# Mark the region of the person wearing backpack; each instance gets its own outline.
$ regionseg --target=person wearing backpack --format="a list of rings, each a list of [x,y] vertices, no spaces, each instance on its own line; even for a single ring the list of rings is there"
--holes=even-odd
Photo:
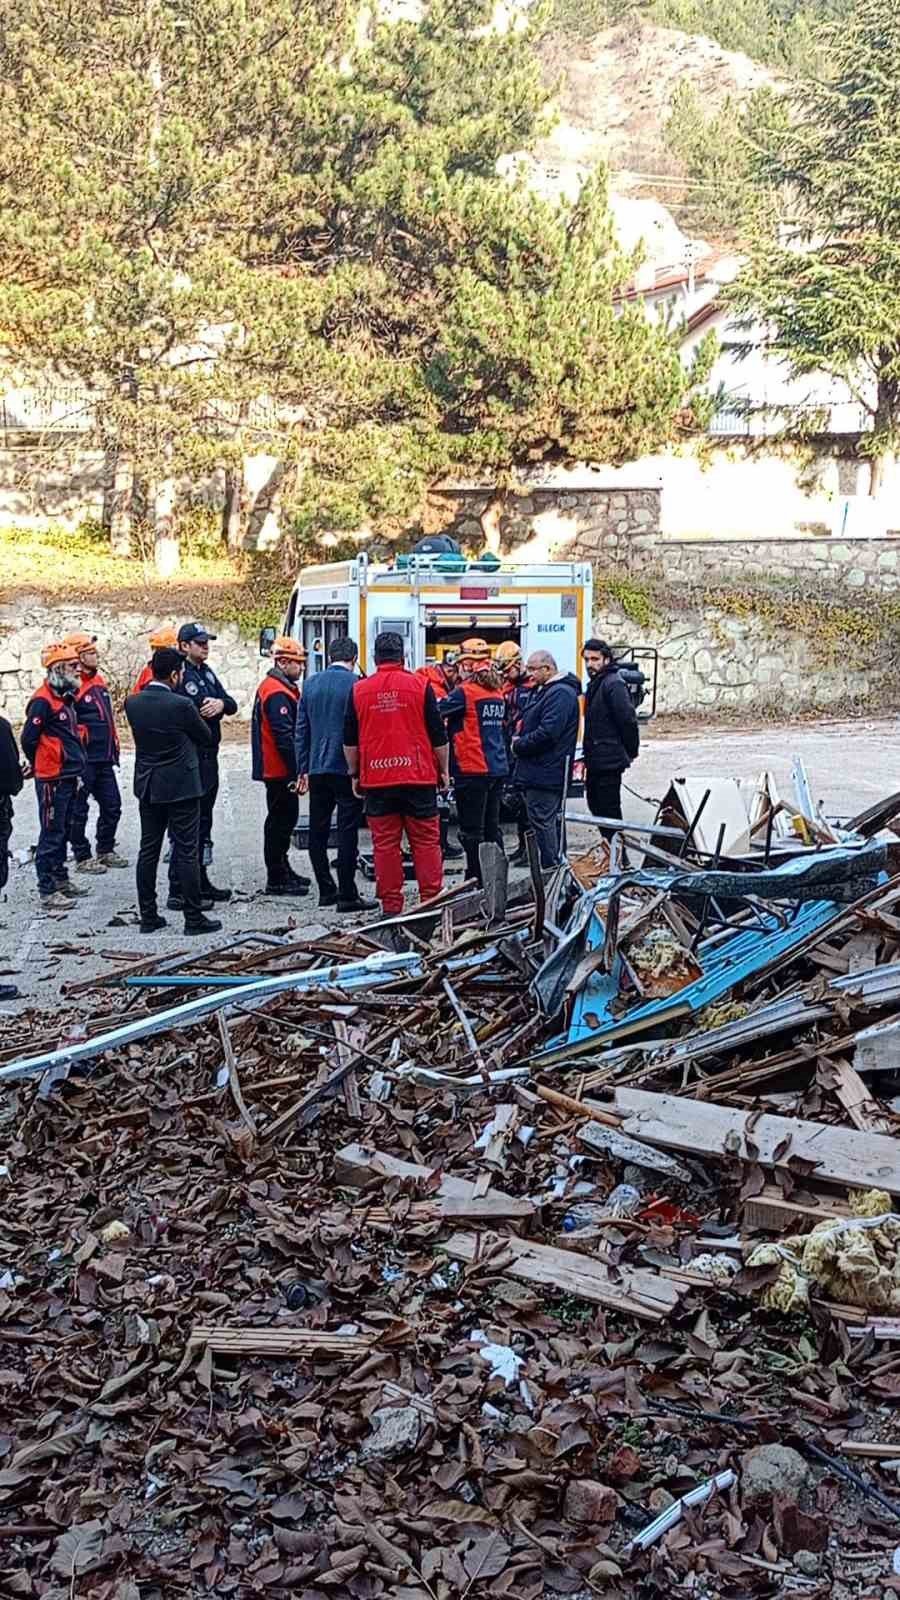
[[[614,819],[622,819],[621,788],[623,773],[638,756],[640,743],[639,726],[632,698],[614,660],[611,647],[602,639],[587,640],[582,652],[588,676],[584,707],[583,751],[586,779],[586,798],[591,815]],[[609,836],[613,830],[602,830]]]

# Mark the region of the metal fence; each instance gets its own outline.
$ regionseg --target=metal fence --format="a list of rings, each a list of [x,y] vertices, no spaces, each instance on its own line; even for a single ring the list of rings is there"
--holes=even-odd
[[[95,425],[94,399],[89,390],[77,385],[60,384],[41,388],[7,388],[0,392],[0,436],[7,447],[15,447],[46,435],[79,435],[91,432]]]

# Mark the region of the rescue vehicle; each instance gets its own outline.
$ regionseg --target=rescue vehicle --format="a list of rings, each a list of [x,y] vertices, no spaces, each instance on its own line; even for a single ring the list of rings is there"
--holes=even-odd
[[[348,635],[358,641],[362,671],[372,671],[374,638],[385,630],[400,634],[405,641],[407,665],[413,669],[438,660],[472,634],[484,639],[494,648],[506,639],[519,643],[523,657],[540,648],[552,653],[561,671],[582,675],[581,649],[592,628],[592,566],[585,561],[517,565],[488,555],[473,561],[457,555],[403,554],[389,564],[373,563],[363,551],[351,560],[302,570],[287,608],[283,632],[299,640],[308,652],[308,675],[327,666],[327,648],[332,637]],[[265,630],[260,649],[271,648],[270,630]]]

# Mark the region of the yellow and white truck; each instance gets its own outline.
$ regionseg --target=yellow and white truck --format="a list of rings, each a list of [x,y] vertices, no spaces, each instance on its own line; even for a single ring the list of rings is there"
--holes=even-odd
[[[371,563],[363,552],[351,560],[307,568],[300,573],[286,613],[283,631],[303,643],[308,653],[308,675],[325,668],[329,641],[338,635],[349,635],[359,643],[361,670],[372,670],[374,638],[383,631],[397,632],[405,639],[407,665],[414,668],[436,661],[471,635],[478,635],[494,648],[506,639],[520,643],[523,658],[536,649],[549,649],[561,670],[582,675],[581,649],[592,628],[592,568],[586,561],[522,564],[486,557],[473,561],[461,556],[417,554],[400,556],[390,563]]]

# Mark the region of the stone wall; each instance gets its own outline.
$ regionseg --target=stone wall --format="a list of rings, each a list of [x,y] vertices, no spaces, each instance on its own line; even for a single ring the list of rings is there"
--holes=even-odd
[[[531,489],[508,497],[500,521],[502,551],[517,561],[590,560],[595,572],[594,630],[621,644],[655,647],[659,652],[659,709],[662,713],[784,715],[807,710],[887,710],[900,703],[900,686],[894,665],[900,644],[900,539],[885,537],[838,540],[830,537],[672,540],[661,533],[661,490],[647,487],[603,490],[560,483],[553,489]],[[448,526],[471,540],[480,530],[478,516],[485,504],[485,492],[465,491],[446,496]]]
[[[0,603],[0,710],[18,732],[29,696],[44,677],[39,655],[45,642],[79,629],[97,634],[102,669],[112,687],[116,701],[120,705],[148,656],[148,634],[172,619],[151,613],[114,611],[97,604],[88,610],[84,607],[47,606],[37,597],[23,596],[12,602]],[[263,669],[258,652],[258,640],[243,640],[233,623],[220,626],[217,641],[211,648],[211,661],[239,705],[241,719],[249,719],[254,693]]]

